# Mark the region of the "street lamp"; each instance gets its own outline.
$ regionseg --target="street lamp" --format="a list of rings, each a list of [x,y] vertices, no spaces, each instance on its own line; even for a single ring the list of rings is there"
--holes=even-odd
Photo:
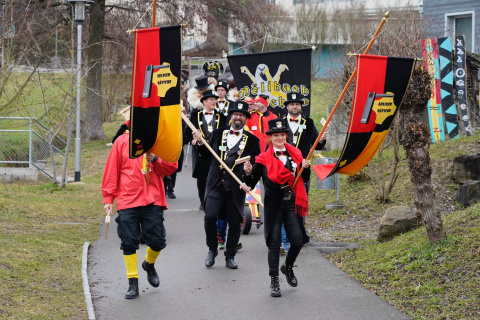
[[[74,7],[75,10],[74,19],[77,23],[77,76],[76,117],[76,127],[75,150],[75,174],[74,181],[79,183],[80,179],[80,171],[81,149],[80,121],[81,119],[81,61],[82,27],[82,23],[85,19],[85,7],[88,1],[89,0],[68,0]]]

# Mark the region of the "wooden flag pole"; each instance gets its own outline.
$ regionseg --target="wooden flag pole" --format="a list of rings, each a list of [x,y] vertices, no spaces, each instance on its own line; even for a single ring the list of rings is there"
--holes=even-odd
[[[328,125],[345,94],[348,88],[352,82],[356,74],[357,70],[355,67],[348,81],[340,95],[337,101],[325,123],[322,129],[314,143],[308,155],[307,156],[306,160],[310,160],[311,157],[321,137],[325,131]],[[364,52],[364,54],[367,54],[372,46],[376,38],[380,32],[387,19],[390,13],[389,11],[385,13],[383,18],[380,24]],[[292,190],[294,188],[298,181],[301,176],[304,169],[302,166],[292,186]]]
[[[156,7],[157,1],[155,0],[153,0],[152,17],[152,28],[155,28],[156,22]]]
[[[202,136],[201,141],[207,148],[212,154],[227,171],[241,186],[243,183],[231,170],[222,160],[211,147],[205,140]],[[197,129],[190,121],[186,115],[182,112],[181,113],[181,117],[190,128],[193,131],[197,131]],[[251,191],[248,192],[252,197],[260,206],[264,207],[264,206],[261,200],[257,198],[257,195]]]
[[[152,28],[155,28],[156,20],[156,5],[157,1],[155,0],[153,0],[152,15]],[[146,183],[148,187],[150,180],[150,161],[147,160],[146,165]]]

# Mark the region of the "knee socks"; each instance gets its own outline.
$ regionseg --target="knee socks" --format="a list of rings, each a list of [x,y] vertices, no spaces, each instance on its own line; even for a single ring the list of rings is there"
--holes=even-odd
[[[123,255],[126,267],[127,278],[138,278],[137,259],[137,253],[129,255]]]
[[[151,264],[155,263],[156,260],[158,256],[161,251],[155,251],[153,250],[149,247],[147,247],[147,249],[145,259],[146,262]]]

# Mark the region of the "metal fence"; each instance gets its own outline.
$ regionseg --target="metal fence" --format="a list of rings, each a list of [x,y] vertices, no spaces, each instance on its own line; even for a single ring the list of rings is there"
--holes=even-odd
[[[65,158],[65,149],[67,144],[62,138],[55,134],[44,125],[34,118],[24,117],[0,117],[0,167],[21,167],[36,168],[52,179],[60,180],[61,172]]]

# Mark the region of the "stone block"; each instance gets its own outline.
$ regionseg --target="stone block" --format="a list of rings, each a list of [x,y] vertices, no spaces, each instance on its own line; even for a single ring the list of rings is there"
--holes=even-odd
[[[379,229],[379,233],[377,239],[379,241],[385,241],[390,240],[396,236],[407,231],[417,228],[419,224],[418,219],[416,215],[415,209],[410,208],[405,206],[394,206],[386,210],[380,221]]]
[[[453,158],[453,177],[456,182],[463,184],[470,180],[480,180],[480,153],[475,154],[464,155]]]
[[[457,195],[457,201],[463,206],[467,206],[471,205],[480,201],[480,181],[469,180],[471,181],[467,181],[459,187]]]

